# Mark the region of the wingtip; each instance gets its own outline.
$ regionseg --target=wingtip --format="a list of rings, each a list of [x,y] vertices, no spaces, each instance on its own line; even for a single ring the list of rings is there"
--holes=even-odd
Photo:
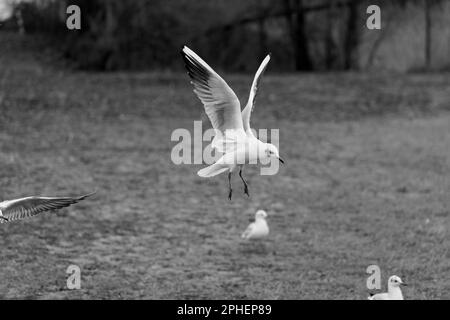
[[[185,45],[183,45],[180,51],[180,53],[182,57],[186,64],[186,60],[188,56],[188,47]]]
[[[186,55],[185,48],[185,46],[183,46],[180,51],[180,53],[183,58],[184,59]]]
[[[261,63],[262,64],[268,64],[268,63],[271,59],[271,55],[273,55],[269,52],[265,57]]]
[[[193,52],[188,46],[184,45],[183,46],[181,50],[181,52],[185,55],[189,54],[189,53]]]
[[[184,45],[181,50],[180,53],[184,62],[186,67],[190,64],[190,60],[192,60],[193,52],[193,51],[189,49],[186,45]],[[188,69],[188,73],[189,75],[189,71]]]
[[[97,192],[97,190],[94,190],[93,192],[86,194],[80,197],[79,199],[81,199],[81,200],[86,198],[89,197],[90,197],[96,194]]]

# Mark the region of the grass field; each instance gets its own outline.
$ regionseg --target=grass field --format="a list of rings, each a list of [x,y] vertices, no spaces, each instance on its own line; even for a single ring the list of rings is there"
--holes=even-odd
[[[245,197],[238,176],[234,177],[234,199],[228,202],[226,175],[204,180],[195,174],[201,165],[175,166],[170,160],[172,131],[177,128],[193,129],[193,121],[203,119],[201,104],[192,92],[187,75],[181,73],[93,74],[72,72],[50,65],[43,59],[5,45],[0,51],[0,198],[7,199],[33,194],[52,195],[75,195],[97,190],[95,197],[53,214],[44,214],[31,219],[0,225],[0,298],[77,299],[125,299],[206,298],[219,299],[367,299],[366,267],[375,263],[381,267],[383,290],[390,275],[397,274],[410,285],[404,291],[405,299],[450,299],[450,218],[450,74],[373,74],[303,74],[277,75],[268,70],[262,82],[252,122],[256,128],[280,128],[280,152],[287,162],[275,176],[259,176],[257,167],[247,167],[245,174],[250,184],[251,198]],[[239,236],[259,208],[267,209],[272,234],[264,241],[242,242]],[[225,75],[225,78],[242,100],[246,101],[252,75]],[[71,263],[81,267],[81,290],[68,290],[66,269]]]

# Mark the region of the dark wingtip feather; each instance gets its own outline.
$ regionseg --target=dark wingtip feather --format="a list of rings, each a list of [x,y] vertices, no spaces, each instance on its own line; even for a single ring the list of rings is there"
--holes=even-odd
[[[207,85],[208,79],[210,75],[209,76],[209,71],[203,66],[199,63],[197,62],[195,58],[191,56],[187,53],[182,50],[181,53],[185,64],[185,68],[187,69],[188,74],[193,81],[198,81],[203,84]]]
[[[78,200],[82,200],[91,196],[92,196],[97,193],[97,190],[94,191],[88,194],[86,194],[77,198]]]

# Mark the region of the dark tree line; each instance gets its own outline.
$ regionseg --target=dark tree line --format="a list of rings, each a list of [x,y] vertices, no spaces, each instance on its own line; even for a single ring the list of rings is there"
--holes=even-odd
[[[55,46],[79,68],[102,70],[135,69],[162,69],[179,67],[179,49],[184,44],[190,45],[214,63],[235,71],[252,71],[269,50],[277,57],[275,67],[281,70],[309,71],[314,70],[353,70],[361,67],[359,50],[362,28],[365,28],[365,10],[370,3],[365,0],[283,0],[279,1],[263,0],[240,1],[236,0],[219,1],[159,0],[74,0],[42,1],[20,3],[16,8],[15,20],[21,33],[43,33],[54,39]],[[431,31],[432,25],[431,8],[443,0],[400,0],[396,5],[405,6],[411,3],[418,6],[423,6],[425,23],[424,56],[426,69],[431,66]],[[66,8],[68,4],[77,4],[82,10],[82,28],[78,31],[69,31],[65,28]],[[374,52],[385,38],[382,32],[372,46]],[[374,54],[370,53],[366,66],[372,65]],[[381,0],[380,5],[393,5],[391,1]],[[247,61],[255,61],[253,65]],[[386,22],[392,21],[392,16]]]
[[[259,26],[259,58],[263,57],[261,52],[271,51],[269,38],[270,30],[266,27],[269,21],[278,23],[278,27],[283,29],[283,36],[288,39],[284,47],[290,54],[291,65],[290,70],[305,71],[320,69],[333,70],[331,69],[346,70],[357,68],[357,50],[359,38],[358,34],[361,27],[363,18],[359,13],[361,6],[365,1],[361,0],[327,0],[323,1],[293,0],[285,0],[262,3],[249,14],[242,15],[222,25],[214,25],[209,28],[200,36],[196,35],[193,39],[204,38],[211,38],[215,36],[226,38],[226,34],[230,33],[234,30],[241,32],[249,26],[255,24]],[[332,23],[334,14],[334,20],[345,18],[347,22],[345,29],[339,31],[344,34],[345,41],[340,45],[333,35],[333,31],[336,26]],[[310,42],[323,42],[325,49],[322,59],[318,60],[313,58],[310,46]],[[321,33],[319,39],[313,39],[310,35],[321,24],[327,25],[326,31]],[[309,19],[310,14],[321,15],[317,21]],[[338,45],[344,47],[339,51]]]

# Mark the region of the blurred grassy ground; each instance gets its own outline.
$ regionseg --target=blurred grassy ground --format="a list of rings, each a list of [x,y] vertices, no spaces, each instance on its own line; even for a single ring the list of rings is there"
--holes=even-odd
[[[5,41],[0,52],[0,198],[5,199],[33,194],[70,195],[99,190],[96,196],[70,208],[15,223],[1,225],[0,276],[0,298],[146,298],[365,299],[367,295],[365,270],[370,263],[381,266],[384,289],[389,275],[396,274],[411,284],[404,291],[405,299],[450,299],[449,211],[450,207],[450,78],[450,74],[404,75],[321,74],[275,75],[268,71],[262,83],[252,123],[258,128],[280,128],[280,151],[288,162],[276,176],[260,176],[253,166],[245,171],[250,183],[251,198],[247,199],[236,176],[233,202],[227,201],[227,183],[225,175],[206,180],[195,175],[200,166],[175,166],[170,160],[172,130],[182,127],[192,130],[194,120],[201,120],[201,105],[192,92],[186,75],[169,73],[113,74],[72,73],[50,65],[44,50],[38,59],[25,49],[18,51],[14,41]],[[245,243],[238,237],[259,207],[268,210],[271,234],[265,241]],[[226,79],[244,102],[253,76],[226,75]],[[82,268],[81,291],[66,290],[66,269],[72,263]]]

